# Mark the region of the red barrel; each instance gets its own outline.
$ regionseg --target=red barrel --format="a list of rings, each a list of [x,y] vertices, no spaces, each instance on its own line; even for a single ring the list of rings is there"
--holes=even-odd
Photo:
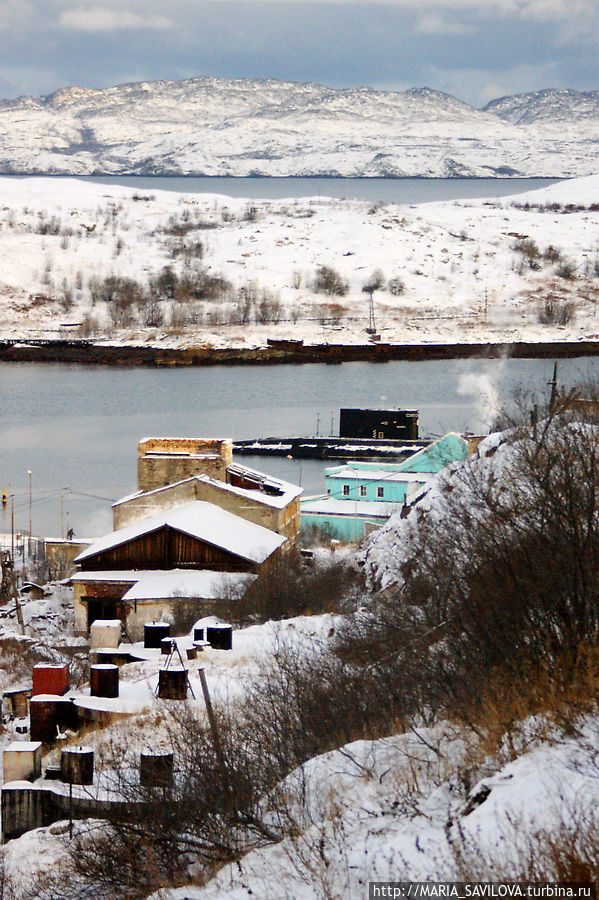
[[[65,694],[69,689],[69,674],[68,665],[64,664],[49,664],[41,663],[35,665],[33,669],[33,684],[32,695],[46,694],[59,696]]]

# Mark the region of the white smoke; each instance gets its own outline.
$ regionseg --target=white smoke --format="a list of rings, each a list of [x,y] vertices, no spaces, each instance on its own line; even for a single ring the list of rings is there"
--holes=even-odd
[[[499,412],[501,407],[498,392],[489,375],[470,372],[460,376],[457,391],[460,396],[474,397],[474,403],[480,423],[486,427],[490,427]]]

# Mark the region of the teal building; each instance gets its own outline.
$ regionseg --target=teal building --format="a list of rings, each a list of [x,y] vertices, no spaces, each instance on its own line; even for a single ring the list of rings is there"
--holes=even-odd
[[[449,464],[464,459],[468,454],[468,443],[457,433],[449,433],[402,462],[389,463],[353,461],[343,465],[327,468],[325,476],[326,493],[317,497],[307,498],[301,501],[301,528],[305,531],[315,526],[334,538],[345,541],[359,541],[397,512],[429,482],[431,478]]]

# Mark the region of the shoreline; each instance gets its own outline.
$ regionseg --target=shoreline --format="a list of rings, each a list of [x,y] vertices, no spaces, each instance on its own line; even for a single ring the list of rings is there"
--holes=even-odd
[[[238,348],[215,348],[198,346],[185,348],[164,348],[135,345],[105,345],[82,342],[50,341],[40,346],[0,341],[0,362],[21,362],[94,365],[122,367],[180,367],[228,365],[265,365],[323,363],[334,364],[353,362],[423,361],[466,358],[569,358],[599,356],[599,341],[502,342],[391,344],[383,343],[351,344],[321,344],[278,347]]]

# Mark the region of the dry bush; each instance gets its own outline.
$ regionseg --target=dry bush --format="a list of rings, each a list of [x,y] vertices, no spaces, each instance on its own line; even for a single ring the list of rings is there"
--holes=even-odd
[[[403,729],[409,712],[411,688],[408,680],[391,683],[384,667],[364,669],[332,655],[325,644],[320,648],[281,642],[273,657],[264,662],[260,678],[250,686],[246,712],[247,742],[256,754],[261,754],[267,766],[279,779],[306,760],[355,740],[382,737]]]
[[[358,574],[353,567],[344,562],[332,561],[326,564],[306,565],[298,551],[292,551],[269,562],[256,582],[248,589],[243,598],[231,604],[232,621],[242,623],[278,620],[295,616],[328,612],[338,612],[347,604],[346,595],[355,590],[359,582]]]
[[[509,464],[501,477],[491,466],[466,461],[455,473],[437,513],[415,523],[406,562],[397,574],[402,587],[354,618],[339,639],[338,653],[369,668],[385,660],[392,684],[412,676],[417,697],[412,708],[426,720],[440,714],[462,719],[482,735],[489,729],[498,735],[523,716],[541,710],[575,707],[574,698],[595,687],[594,647],[599,628],[599,429],[576,418],[580,413],[569,395],[534,426],[520,425],[511,432]]]
[[[533,829],[518,822],[504,822],[502,829],[502,850],[494,853],[482,849],[477,842],[466,839],[462,832],[450,842],[458,877],[467,881],[538,882],[596,882],[599,877],[599,820],[595,808],[587,803],[574,809],[557,796],[554,805],[561,813],[561,820],[554,827]]]
[[[315,293],[324,293],[333,296],[344,296],[349,291],[349,285],[341,276],[338,271],[329,266],[322,265],[317,268],[313,283],[313,289]]]

